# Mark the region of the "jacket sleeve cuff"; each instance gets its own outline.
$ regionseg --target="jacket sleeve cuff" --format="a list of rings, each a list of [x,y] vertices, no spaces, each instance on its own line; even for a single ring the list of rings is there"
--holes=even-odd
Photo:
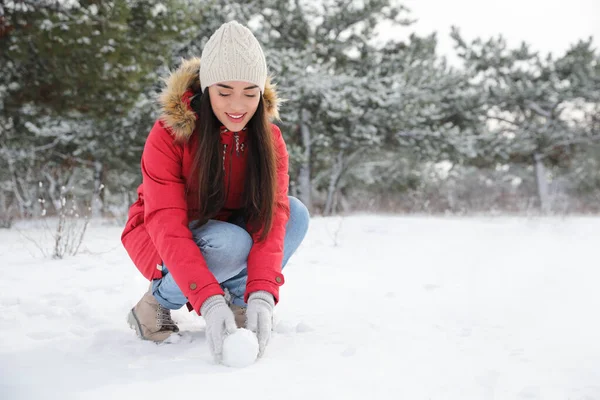
[[[280,286],[284,284],[284,278],[282,274],[278,274],[274,280],[256,280],[248,281],[246,287],[246,291],[244,296],[244,300],[247,304],[250,294],[259,291],[265,291],[270,293],[274,296],[275,304],[277,304],[279,300],[279,290]]]
[[[211,283],[201,288],[200,287],[193,291],[191,293],[188,298],[188,309],[192,309],[196,311],[201,316],[200,309],[203,303],[210,297],[216,295],[224,295],[224,291],[218,283]]]

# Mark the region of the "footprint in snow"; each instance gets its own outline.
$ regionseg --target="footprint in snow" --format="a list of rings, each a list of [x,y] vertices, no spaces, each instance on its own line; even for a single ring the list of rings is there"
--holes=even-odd
[[[312,327],[306,323],[302,321],[296,324],[292,322],[283,320],[276,324],[274,331],[280,334],[304,333],[313,331]]]
[[[350,357],[355,355],[356,353],[356,347],[349,345],[341,354],[342,357]]]

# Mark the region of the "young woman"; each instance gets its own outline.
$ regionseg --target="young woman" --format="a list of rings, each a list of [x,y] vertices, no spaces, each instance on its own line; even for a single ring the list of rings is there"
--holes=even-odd
[[[205,318],[208,347],[216,360],[220,360],[224,338],[238,327],[246,327],[257,334],[261,356],[269,340],[272,328],[273,310],[279,299],[279,287],[285,282],[281,271],[302,241],[308,228],[309,216],[307,209],[300,201],[288,195],[288,154],[280,129],[269,121],[278,117],[278,101],[274,86],[268,78],[265,58],[259,42],[245,26],[233,21],[224,24],[212,35],[202,52],[202,59],[186,60],[166,81],[166,87],[160,97],[162,114],[149,133],[142,155],[141,166],[143,180],[138,189],[138,200],[130,207],[128,220],[122,235],[122,242],[135,265],[151,283],[149,289],[129,313],[128,321],[142,339],[160,342],[179,330],[169,312],[185,305]]]

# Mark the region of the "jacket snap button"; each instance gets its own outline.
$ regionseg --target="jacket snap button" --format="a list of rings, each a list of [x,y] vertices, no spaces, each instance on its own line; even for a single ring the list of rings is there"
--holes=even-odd
[[[191,283],[189,286],[189,287],[191,290],[195,290],[197,287],[196,283]]]
[[[282,278],[278,276],[275,278],[275,280],[277,283],[281,283],[282,282]]]

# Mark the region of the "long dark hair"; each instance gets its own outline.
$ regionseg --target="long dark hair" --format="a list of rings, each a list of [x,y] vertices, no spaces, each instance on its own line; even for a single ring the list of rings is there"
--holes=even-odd
[[[243,216],[248,228],[252,234],[260,231],[259,240],[264,240],[271,229],[277,190],[277,165],[276,154],[270,122],[266,114],[263,99],[261,95],[257,110],[247,125],[247,170],[243,198]],[[195,186],[198,190],[198,210],[199,214],[196,226],[200,226],[216,215],[225,203],[225,194],[222,164],[222,153],[220,139],[220,128],[222,124],[215,115],[212,109],[208,90],[204,90],[203,94],[196,96],[190,104],[198,116],[195,133],[198,144],[192,165],[192,174],[196,177]]]

